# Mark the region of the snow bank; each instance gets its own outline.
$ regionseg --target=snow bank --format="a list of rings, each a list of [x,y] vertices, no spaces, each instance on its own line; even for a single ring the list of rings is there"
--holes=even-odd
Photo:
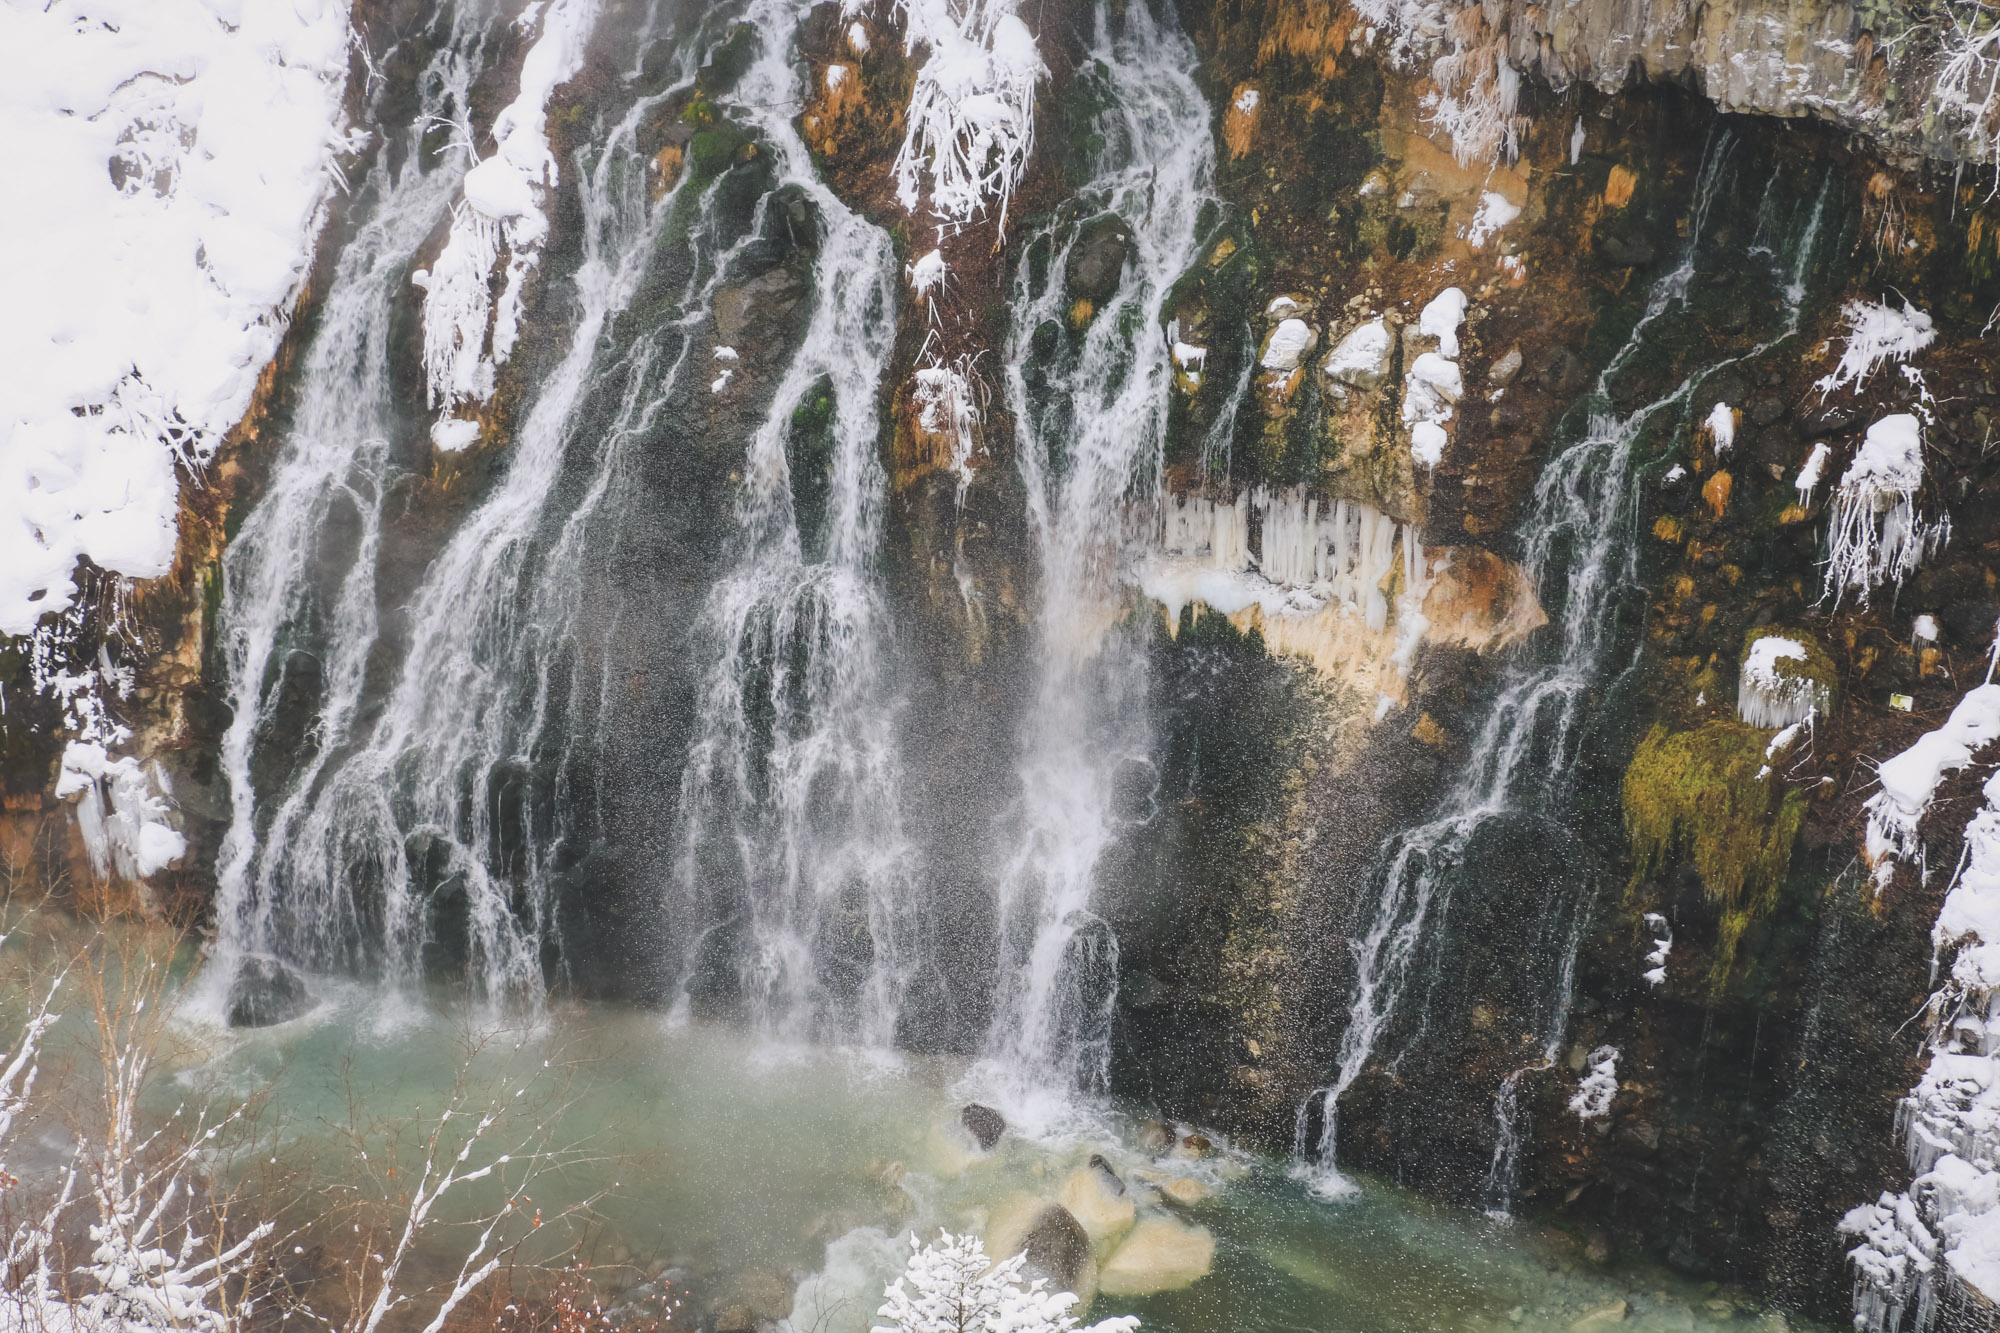
[[[1933,343],[1936,335],[1930,315],[1906,302],[1900,311],[1884,303],[1852,300],[1842,309],[1849,328],[1843,355],[1833,371],[1815,383],[1823,396],[1846,386],[1864,384],[1884,360],[1904,361]]]
[[[487,401],[494,391],[498,366],[508,361],[518,338],[525,283],[537,264],[550,227],[541,206],[558,181],[559,169],[546,135],[547,103],[557,89],[578,73],[602,0],[555,0],[544,9],[533,7],[522,15],[522,24],[539,23],[539,35],[523,62],[516,99],[496,116],[491,132],[497,150],[467,171],[447,241],[431,269],[413,272],[412,283],[425,290],[423,362],[430,405],[449,414],[459,403]],[[497,301],[491,293],[491,276],[505,254],[505,282]]]
[[[1426,305],[1420,314],[1418,328],[1420,334],[1439,339],[1439,354],[1455,361],[1460,351],[1457,334],[1463,322],[1469,299],[1460,288],[1453,286],[1445,289]]]
[[[1460,349],[1458,331],[1463,322],[1468,299],[1460,288],[1448,287],[1426,305],[1420,315],[1417,328],[1418,335],[1437,339],[1438,349],[1419,354],[1406,374],[1401,419],[1410,430],[1412,458],[1425,467],[1435,467],[1441,460],[1449,438],[1444,428],[1464,393],[1462,374],[1456,362]]]
[[[1464,234],[1469,246],[1475,250],[1483,249],[1485,243],[1506,226],[1518,218],[1522,209],[1497,192],[1487,191],[1482,193],[1480,202],[1470,223]]]
[[[1827,537],[1828,551],[1822,597],[1832,595],[1836,604],[1851,590],[1865,608],[1873,590],[1888,581],[1899,584],[1950,540],[1949,516],[1925,523],[1916,512],[1915,497],[1923,479],[1921,424],[1913,414],[1889,415],[1870,426],[1859,451],[1839,483],[1832,503]]]
[[[989,200],[997,204],[1000,231],[1004,232],[1008,203],[1032,152],[1035,87],[1047,74],[1033,37],[1017,14],[1014,0],[899,0],[907,53],[929,52],[915,79],[906,116],[906,134],[893,167],[899,202],[914,213],[927,188],[931,213],[946,225],[962,225],[985,213]],[[854,0],[844,0],[843,13],[852,18],[863,7]]]
[[[10,256],[0,337],[0,635],[22,635],[75,598],[72,574],[79,556],[130,578],[166,573],[175,549],[176,466],[203,464],[247,409],[258,377],[275,351],[312,256],[347,75],[347,11],[339,0],[246,4],[239,0],[75,0],[60,4],[0,4],[0,176],[10,187],[0,217],[0,251]]]
[[[1733,447],[1736,423],[1734,411],[1727,403],[1718,401],[1711,410],[1705,424],[1710,434],[1714,449],[1718,457],[1727,453]]]
[[[1825,465],[1830,455],[1830,446],[1823,442],[1815,444],[1806,462],[1802,467],[1794,483],[1802,507],[1811,505],[1812,496],[1823,478]]]

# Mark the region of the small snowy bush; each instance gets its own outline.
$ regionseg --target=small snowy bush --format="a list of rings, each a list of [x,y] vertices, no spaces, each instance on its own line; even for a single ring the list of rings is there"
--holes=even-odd
[[[1047,1292],[1044,1279],[1024,1280],[1025,1253],[992,1264],[978,1238],[941,1232],[938,1240],[927,1245],[912,1237],[913,1253],[903,1274],[886,1289],[886,1300],[877,1313],[889,1323],[875,1326],[870,1333],[1068,1333],[1079,1325],[1069,1311],[1078,1298],[1069,1292]],[[1140,1326],[1137,1317],[1122,1316],[1099,1322],[1081,1333],[1128,1333]]]

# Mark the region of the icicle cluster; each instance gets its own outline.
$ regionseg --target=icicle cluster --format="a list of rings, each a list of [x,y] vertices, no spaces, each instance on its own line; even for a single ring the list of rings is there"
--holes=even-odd
[[[1841,479],[1832,502],[1827,539],[1828,549],[1822,597],[1832,596],[1836,605],[1851,591],[1866,608],[1872,590],[1886,583],[1899,584],[1949,541],[1951,529],[1948,515],[1927,522],[1918,515],[1914,498],[1922,482],[1921,425],[1913,414],[1894,414],[1871,425],[1854,460]]]
[[[1892,876],[1895,861],[1915,860],[1922,869],[1925,860],[1917,829],[1944,774],[1964,767],[1978,750],[2000,738],[2000,685],[1986,683],[1968,691],[1942,726],[1921,736],[1912,746],[1878,766],[1879,791],[1864,804],[1866,816],[1865,850],[1880,890]]]
[[[494,393],[497,368],[510,358],[518,337],[526,280],[537,264],[550,227],[541,205],[558,181],[559,169],[546,134],[547,103],[556,90],[579,72],[601,0],[554,0],[546,8],[530,5],[520,21],[525,25],[540,21],[540,34],[523,62],[517,97],[496,116],[492,131],[498,149],[467,171],[447,242],[430,269],[413,272],[412,283],[425,290],[423,362],[430,406],[446,413],[432,429],[433,444],[448,451],[464,448],[477,438],[476,424],[451,418],[450,411],[460,403],[486,401]],[[491,293],[490,278],[505,253],[505,280],[497,302]]]
[[[1618,1048],[1607,1045],[1593,1050],[1587,1058],[1587,1072],[1581,1081],[1577,1092],[1570,1100],[1569,1107],[1580,1119],[1587,1120],[1607,1115],[1618,1090],[1616,1066],[1620,1053]]]
[[[95,667],[75,672],[63,665],[67,646],[80,624],[81,608],[74,608],[41,624],[30,640],[30,680],[37,692],[58,700],[67,738],[54,795],[75,802],[78,829],[94,872],[101,878],[146,879],[179,859],[186,851],[186,839],[171,823],[170,785],[163,771],[130,755],[118,756],[114,753],[132,739],[132,731],[112,717],[106,697],[127,698],[135,685],[131,669],[114,665],[101,646]]]
[[[1823,396],[1844,387],[1863,385],[1884,361],[1905,361],[1935,341],[1935,332],[1930,315],[1906,302],[1900,311],[1884,303],[1850,300],[1842,310],[1850,328],[1841,358],[1834,370],[1815,384]]]

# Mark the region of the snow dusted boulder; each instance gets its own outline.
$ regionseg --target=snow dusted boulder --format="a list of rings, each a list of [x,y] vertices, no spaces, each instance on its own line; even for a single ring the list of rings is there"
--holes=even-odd
[[[1792,727],[1815,715],[1826,716],[1833,704],[1837,674],[1833,664],[1813,636],[1800,630],[1765,628],[1751,630],[1740,662],[1737,706],[1740,719],[1754,727],[1770,729]]]

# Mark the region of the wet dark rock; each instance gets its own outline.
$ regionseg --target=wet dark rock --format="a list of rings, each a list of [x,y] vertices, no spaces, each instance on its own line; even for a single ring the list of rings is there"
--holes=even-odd
[[[1088,1168],[1102,1177],[1104,1185],[1116,1195],[1123,1196],[1128,1188],[1106,1159],[1100,1154],[1093,1154],[1089,1159]]]
[[[276,960],[252,957],[245,961],[230,986],[227,1002],[227,1016],[230,1027],[261,1028],[288,1022],[310,1012],[317,1003],[301,978],[292,970]]]
[[[1004,1133],[1007,1125],[1003,1115],[995,1109],[975,1103],[966,1105],[960,1115],[960,1123],[972,1136],[982,1151],[990,1151]]]
[[[1652,263],[1657,256],[1657,251],[1653,244],[1642,235],[1611,233],[1602,237],[1598,243],[1598,252],[1617,266],[1634,267]]]
[[[1807,438],[1817,438],[1846,432],[1856,427],[1860,420],[1860,411],[1852,405],[1819,402],[1817,393],[1810,393],[1798,406],[1798,424]]]
[[[1077,1292],[1095,1288],[1096,1264],[1089,1236],[1074,1216],[1060,1204],[1052,1204],[1036,1218],[1025,1239],[1026,1268],[1031,1275],[1045,1277],[1053,1290]]]
[[[1551,353],[1539,375],[1541,382],[1553,395],[1569,396],[1581,391],[1590,380],[1590,369],[1582,357],[1569,347],[1559,347]]]
[[[1089,223],[1068,254],[1065,276],[1071,295],[1101,304],[1115,293],[1119,285],[1132,238],[1130,231],[1123,219],[1114,214],[1108,214]]]
[[[1745,408],[1745,415],[1752,424],[1759,427],[1769,427],[1786,415],[1787,407],[1781,398],[1772,394],[1761,394],[1751,400]]]

